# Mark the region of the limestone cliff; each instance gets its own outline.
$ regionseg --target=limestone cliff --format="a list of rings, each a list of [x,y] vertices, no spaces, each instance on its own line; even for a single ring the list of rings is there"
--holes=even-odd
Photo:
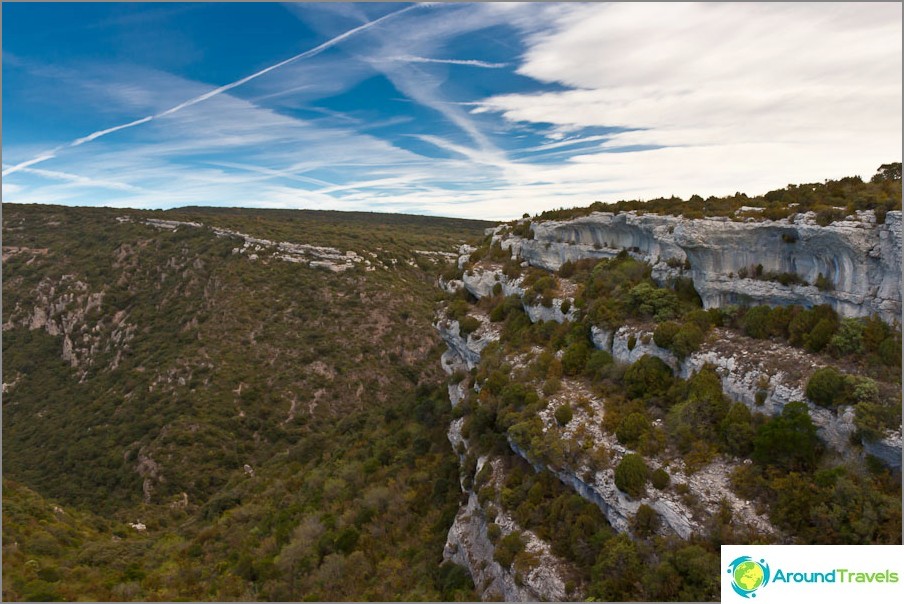
[[[727,218],[694,219],[628,212],[618,214],[597,212],[574,220],[531,222],[532,239],[513,236],[502,226],[495,231],[493,238],[532,265],[554,271],[568,260],[611,257],[624,250],[651,264],[657,281],[681,275],[692,278],[706,308],[741,302],[776,305],[801,304],[806,306],[829,304],[843,317],[878,315],[888,323],[901,318],[901,211],[888,211],[883,224],[877,224],[873,211],[864,211],[824,227],[816,224],[813,213],[798,214],[793,219],[734,221]],[[751,277],[758,264],[763,275],[795,274],[804,284],[785,284]],[[820,274],[823,278],[822,289],[815,287]]]

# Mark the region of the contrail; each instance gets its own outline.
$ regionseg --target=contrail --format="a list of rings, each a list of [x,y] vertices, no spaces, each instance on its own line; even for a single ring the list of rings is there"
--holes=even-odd
[[[433,63],[448,64],[479,67],[490,69],[497,69],[507,67],[509,63],[496,63],[478,60],[464,59],[440,59],[412,56],[401,56],[387,59],[391,61],[418,63]]]
[[[432,6],[434,3],[422,3],[409,6],[369,22],[345,32],[311,49],[301,53],[240,79],[188,100],[162,112],[152,115],[124,124],[95,132],[67,144],[61,145],[34,158],[8,168],[1,172],[3,177],[35,164],[54,158],[58,152],[69,148],[76,147],[111,133],[143,124],[155,119],[167,116],[239,86],[279,68],[295,61],[315,56],[353,36],[382,22],[419,7]]]

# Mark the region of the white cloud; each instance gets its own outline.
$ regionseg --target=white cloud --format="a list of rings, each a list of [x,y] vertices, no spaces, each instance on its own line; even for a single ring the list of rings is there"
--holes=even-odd
[[[550,123],[565,129],[593,126],[615,126],[637,130],[613,135],[605,146],[613,148],[637,145],[674,147],[669,150],[597,155],[571,163],[594,166],[604,192],[609,174],[632,174],[636,180],[618,176],[620,191],[650,197],[670,190],[706,193],[726,190],[721,175],[732,175],[731,190],[757,192],[791,182],[860,173],[868,177],[880,163],[901,158],[901,6],[897,4],[677,4],[617,3],[602,5],[572,5],[559,15],[550,30],[533,34],[519,73],[542,81],[563,84],[573,89],[559,92],[502,95],[487,99],[482,107],[517,122]],[[584,170],[572,165],[561,168],[560,179]]]

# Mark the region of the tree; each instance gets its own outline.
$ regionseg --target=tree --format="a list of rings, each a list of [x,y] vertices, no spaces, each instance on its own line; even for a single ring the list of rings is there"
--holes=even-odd
[[[565,426],[572,420],[573,416],[573,410],[567,403],[557,408],[554,415],[557,422],[560,426]]]
[[[882,164],[878,169],[876,174],[871,178],[871,182],[876,183],[884,181],[902,180],[902,162],[896,162],[894,163]]]
[[[624,376],[626,391],[629,397],[636,398],[661,395],[667,392],[672,383],[672,371],[661,359],[645,354],[627,369]]]
[[[675,336],[672,345],[672,350],[679,359],[683,359],[692,353],[698,350],[704,339],[704,332],[694,323],[685,323],[679,330]]]
[[[771,309],[767,306],[756,306],[748,310],[743,319],[742,328],[745,334],[756,339],[764,339],[770,336],[770,327]]]
[[[811,376],[806,387],[806,396],[816,404],[824,407],[833,408],[839,404],[846,398],[844,394],[845,380],[843,375],[832,367],[824,367],[815,371]]]
[[[753,459],[760,464],[775,466],[788,470],[809,470],[814,467],[821,451],[816,429],[809,415],[806,404],[799,402],[790,402],[783,410],[781,416],[774,418],[761,427],[754,440]]]
[[[681,327],[678,323],[672,321],[668,321],[658,325],[654,331],[653,338],[656,345],[662,348],[669,349],[671,346],[675,336]]]
[[[615,485],[620,490],[635,498],[642,496],[645,490],[645,484],[647,480],[649,472],[648,468],[642,457],[637,454],[629,453],[624,456],[616,468],[614,474]]]
[[[616,430],[616,436],[619,442],[627,447],[636,448],[639,444],[642,438],[650,430],[650,422],[644,414],[637,412],[626,415],[619,424]]]
[[[562,366],[565,374],[571,376],[577,375],[582,372],[590,355],[591,349],[589,343],[585,340],[580,340],[567,347],[562,357]]]

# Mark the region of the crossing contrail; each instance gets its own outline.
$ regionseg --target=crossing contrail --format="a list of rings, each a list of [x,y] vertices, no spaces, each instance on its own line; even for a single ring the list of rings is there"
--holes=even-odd
[[[94,132],[67,144],[61,145],[39,155],[34,158],[12,166],[2,171],[3,177],[33,165],[53,158],[61,151],[90,142],[111,133],[140,125],[172,114],[237,87],[290,63],[315,56],[330,48],[363,31],[416,8],[434,5],[430,3],[424,3],[409,6],[379,18],[347,31],[307,51],[298,54],[231,83],[227,84],[183,102],[162,112],[141,118],[127,123]]]

